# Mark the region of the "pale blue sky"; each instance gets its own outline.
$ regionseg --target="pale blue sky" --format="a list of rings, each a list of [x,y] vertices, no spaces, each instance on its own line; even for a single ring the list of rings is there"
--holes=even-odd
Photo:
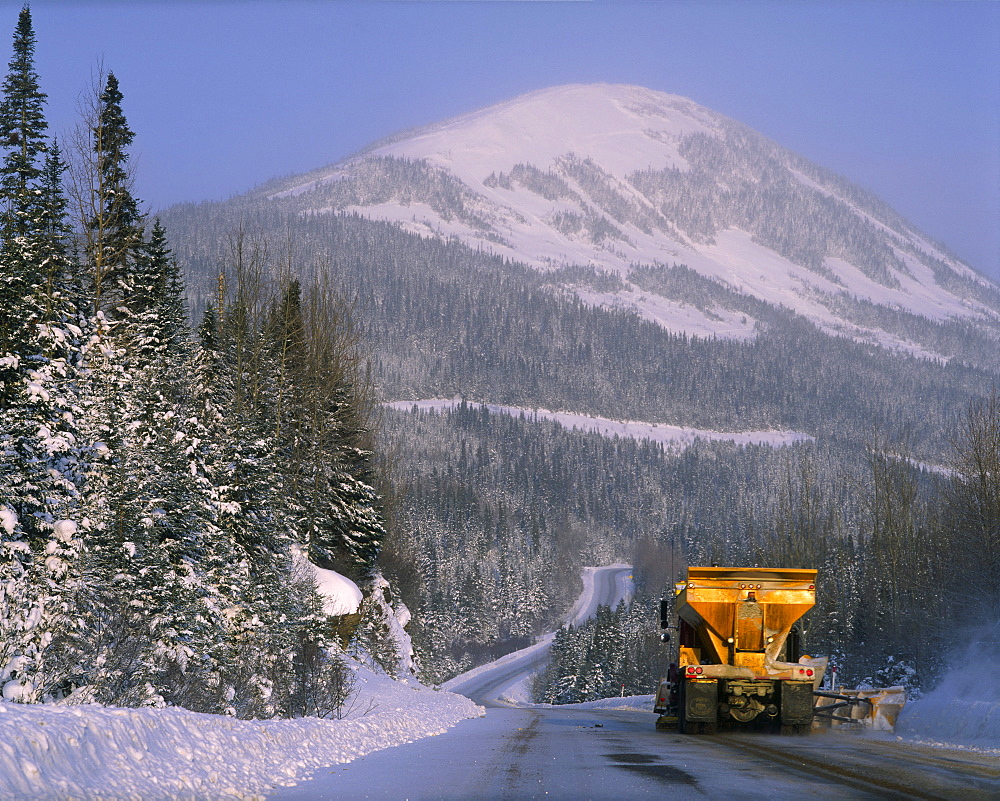
[[[139,193],[152,209],[178,202],[225,198],[278,175],[304,171],[338,160],[382,136],[488,105],[535,89],[572,82],[620,82],[680,94],[744,122],[780,143],[876,192],[905,216],[980,270],[1000,279],[1000,3],[977,0],[851,0],[704,2],[341,2],[257,0],[252,2],[36,0],[31,5],[38,39],[37,62],[52,129],[59,133],[74,124],[76,100],[100,58],[120,79],[126,114],[137,135],[134,151],[139,159]],[[5,67],[20,1],[0,0],[0,65]]]

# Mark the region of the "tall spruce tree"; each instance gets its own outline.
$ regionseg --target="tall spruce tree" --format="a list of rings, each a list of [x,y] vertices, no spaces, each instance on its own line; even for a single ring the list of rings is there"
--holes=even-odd
[[[29,8],[25,6],[20,12],[14,37],[13,52],[7,77],[2,88],[4,100],[0,104],[0,144],[7,149],[0,175],[0,188],[3,194],[2,216],[0,220],[0,233],[5,241],[29,234],[40,220],[40,197],[35,191],[43,170],[38,157],[46,150],[44,104],[47,96],[40,91],[38,76],[34,67],[35,37]]]
[[[33,261],[28,236],[40,216],[36,186],[42,171],[37,162],[37,155],[44,150],[45,121],[43,111],[45,96],[40,90],[34,66],[35,39],[29,10],[25,7],[20,13],[14,36],[13,54],[2,90],[4,99],[0,103],[0,145],[6,150],[0,172],[0,235],[2,239],[3,279],[0,285],[0,303],[5,311],[0,317],[0,355],[4,360],[0,365],[0,401],[9,404],[21,379],[17,369],[21,356],[31,349],[37,335],[31,323],[36,322],[41,289],[37,266]]]
[[[27,7],[20,13],[14,37],[14,51],[0,104],[0,146],[6,149],[0,174],[0,307],[0,507],[0,682],[5,699],[34,702],[62,682],[58,660],[49,658],[48,645],[70,621],[68,598],[75,584],[80,525],[72,519],[77,515],[81,475],[75,414],[76,368],[83,330],[75,324],[73,302],[66,289],[65,225],[57,153],[44,163],[39,159],[45,151],[44,93],[40,92],[34,66],[34,33]]]
[[[90,131],[93,161],[90,169],[89,214],[85,220],[86,250],[90,265],[95,309],[118,316],[118,307],[130,295],[131,267],[142,246],[145,219],[132,192],[133,182],[128,150],[135,135],[128,125],[122,106],[123,96],[114,73],[109,73],[103,90],[98,99],[97,114]]]
[[[275,371],[276,430],[289,496],[297,503],[299,540],[307,546],[310,560],[321,567],[342,571],[356,578],[367,578],[373,571],[385,532],[380,499],[374,485],[373,455],[367,446],[364,419],[365,393],[361,390],[349,321],[337,309],[338,301],[320,286],[311,286],[304,299],[299,281],[289,280],[271,309],[264,330]]]

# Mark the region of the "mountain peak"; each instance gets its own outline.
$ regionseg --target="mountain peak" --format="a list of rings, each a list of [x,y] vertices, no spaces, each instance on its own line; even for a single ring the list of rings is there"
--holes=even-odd
[[[752,338],[768,309],[778,307],[809,319],[825,331],[925,356],[942,356],[929,335],[916,342],[911,332],[927,321],[979,320],[1000,328],[1000,293],[995,286],[926,238],[872,194],[785,149],[743,125],[682,97],[628,85],[558,85],[383,141],[343,163],[269,187],[268,198],[300,213],[347,212],[394,223],[413,233],[460,241],[544,271],[571,268],[562,286],[591,304],[628,308],[670,330],[699,335]]]
[[[694,133],[712,133],[717,130],[719,116],[683,97],[629,85],[611,84],[571,84],[540,90],[415,131],[401,139],[363,154],[425,159],[432,164],[446,168],[467,182],[481,181],[493,171],[508,171],[518,164],[529,163],[545,171],[560,157],[570,153],[591,159],[619,178],[637,170],[687,166],[675,147],[682,137]]]

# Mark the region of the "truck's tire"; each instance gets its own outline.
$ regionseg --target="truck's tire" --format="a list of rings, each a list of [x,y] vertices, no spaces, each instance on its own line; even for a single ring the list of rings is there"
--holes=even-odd
[[[797,736],[808,735],[811,730],[811,724],[782,724],[780,730],[782,735]]]

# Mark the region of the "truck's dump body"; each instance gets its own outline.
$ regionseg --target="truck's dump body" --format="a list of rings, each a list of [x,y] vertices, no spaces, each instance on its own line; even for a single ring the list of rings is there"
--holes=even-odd
[[[794,625],[815,603],[816,570],[805,569],[730,568],[722,567],[693,567],[688,569],[687,582],[677,585],[676,614],[698,634],[696,644],[686,645],[682,642],[680,666],[688,664],[729,666],[731,670],[712,670],[709,674],[720,677],[805,678],[805,671],[799,676],[798,654],[788,639]],[[817,671],[809,670],[809,678],[818,681]]]

